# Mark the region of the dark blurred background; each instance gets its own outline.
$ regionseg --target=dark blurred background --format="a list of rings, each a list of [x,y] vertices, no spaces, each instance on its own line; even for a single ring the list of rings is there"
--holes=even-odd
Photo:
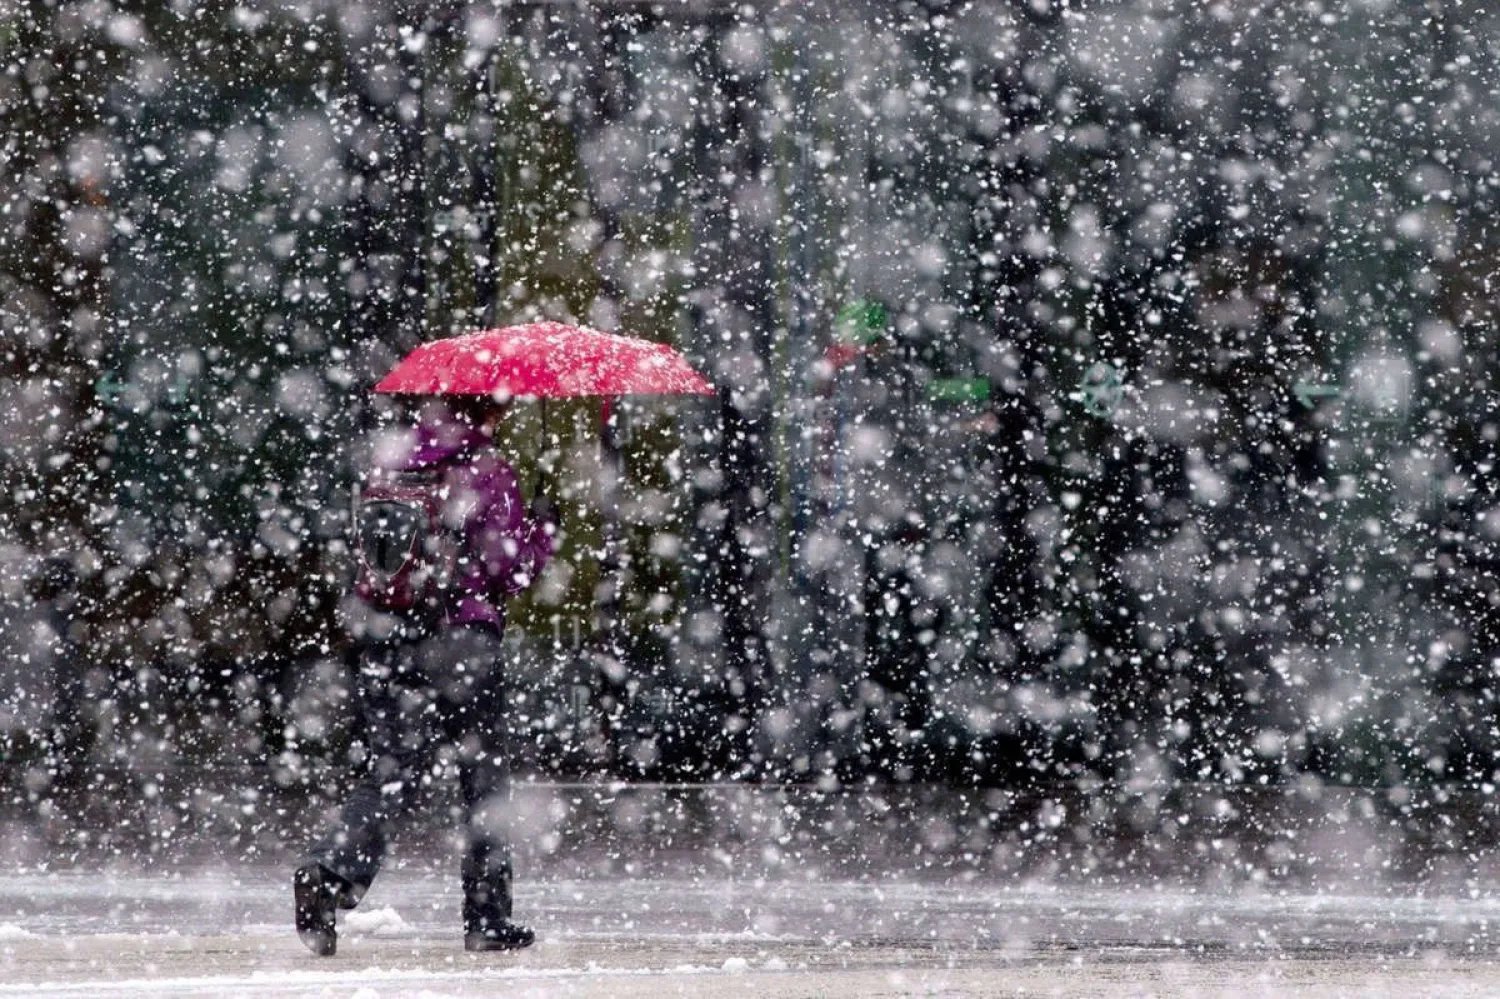
[[[595,605],[610,529],[600,505],[597,403],[517,414],[506,440],[527,483],[544,480],[562,503],[566,541],[557,563],[511,615],[521,771],[562,780],[894,785],[1133,794],[1314,785],[1490,795],[1497,780],[1495,362],[1496,20],[1450,2],[850,2],[128,3],[19,0],[0,11],[0,757],[8,811],[54,819],[186,788],[163,808],[189,817],[202,795],[313,794],[336,787],[357,747],[340,626],[352,453],[387,414],[367,390],[407,349],[428,338],[546,316],[675,343],[722,389],[717,399],[628,403],[619,546],[624,599],[612,657],[599,657]]]

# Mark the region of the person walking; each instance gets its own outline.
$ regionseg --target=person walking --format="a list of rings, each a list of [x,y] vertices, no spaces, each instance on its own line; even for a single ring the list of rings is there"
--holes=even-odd
[[[497,454],[492,436],[505,410],[485,396],[432,401],[406,431],[377,440],[355,504],[356,579],[346,609],[358,667],[357,694],[365,726],[366,768],[342,804],[338,819],[313,846],[293,877],[296,928],[302,942],[318,956],[336,953],[336,910],[355,907],[379,871],[392,825],[410,808],[431,752],[440,741],[452,747],[457,762],[466,848],[462,863],[464,945],[469,951],[516,950],[535,942],[532,930],[512,920],[512,867],[505,827],[509,772],[504,748],[502,646],[506,600],[532,584],[553,553],[557,532],[555,512],[541,494],[525,509],[513,467]]]

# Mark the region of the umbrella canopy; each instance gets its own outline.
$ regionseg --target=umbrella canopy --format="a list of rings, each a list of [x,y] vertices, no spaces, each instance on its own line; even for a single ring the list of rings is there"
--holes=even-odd
[[[650,394],[712,394],[714,389],[677,351],[664,344],[556,322],[541,322],[475,332],[427,343],[415,348],[373,388],[377,393],[477,395],[548,398]]]

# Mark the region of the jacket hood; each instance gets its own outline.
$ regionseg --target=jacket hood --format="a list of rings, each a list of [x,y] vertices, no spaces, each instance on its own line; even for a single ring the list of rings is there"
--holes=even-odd
[[[460,422],[444,420],[440,421],[423,421],[413,428],[408,427],[384,437],[375,444],[374,467],[389,471],[414,471],[449,462],[462,455],[479,451],[490,443],[490,439],[478,429]]]

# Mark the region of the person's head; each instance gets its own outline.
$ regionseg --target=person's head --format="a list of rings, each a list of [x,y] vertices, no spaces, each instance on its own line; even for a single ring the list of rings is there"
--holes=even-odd
[[[466,395],[449,397],[445,400],[449,415],[455,421],[479,430],[488,436],[493,436],[496,424],[504,416],[507,406],[486,395]]]

